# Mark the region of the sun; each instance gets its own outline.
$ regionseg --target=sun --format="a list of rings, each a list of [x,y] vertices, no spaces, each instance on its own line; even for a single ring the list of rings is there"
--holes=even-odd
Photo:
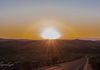
[[[50,27],[51,28],[45,28],[41,34],[41,37],[45,39],[57,39],[61,37],[60,33],[55,29]]]

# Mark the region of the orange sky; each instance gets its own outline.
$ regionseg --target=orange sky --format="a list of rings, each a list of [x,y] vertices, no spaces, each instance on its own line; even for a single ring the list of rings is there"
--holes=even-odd
[[[16,26],[17,25],[5,25],[0,27],[0,37],[3,38],[17,38],[21,39],[19,38],[24,39],[42,39],[41,36],[41,32],[42,32],[44,28],[51,27],[55,28],[61,35],[61,38],[59,39],[100,39],[100,34],[99,29],[100,31],[99,25],[97,26],[95,26],[95,24],[90,25],[86,24],[88,25],[84,25],[84,21],[83,24],[79,26],[78,26],[74,24],[79,22],[77,22],[63,21],[63,20],[52,18],[52,19],[50,18],[46,19],[48,18],[41,19],[43,18],[39,19],[38,19],[35,21],[20,22],[20,24]],[[13,21],[11,22],[14,23],[18,23],[14,21]],[[24,23],[25,25],[22,24]],[[99,23],[98,21],[97,23]],[[11,24],[10,22],[12,21],[9,22]]]
[[[69,1],[65,0],[57,1],[59,0],[52,1],[54,0],[35,0],[37,1],[31,0],[26,1],[20,0],[14,0],[7,1],[9,0],[3,1],[4,0],[0,1],[0,10],[1,8],[0,15],[0,38],[10,38],[27,39],[42,39],[41,36],[40,36],[43,29],[49,27],[53,27],[61,34],[61,38],[59,39],[100,39],[100,5],[100,1],[95,0],[91,0],[91,2],[88,0],[84,1],[86,0],[79,1],[81,0],[75,0]]]

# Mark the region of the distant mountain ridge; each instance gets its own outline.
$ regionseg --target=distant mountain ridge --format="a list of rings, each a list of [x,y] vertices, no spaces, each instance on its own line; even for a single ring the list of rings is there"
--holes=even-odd
[[[79,55],[76,54],[80,54],[81,57],[82,53],[83,55],[86,54],[99,54],[100,52],[100,41],[83,40],[77,40],[79,39],[73,40],[34,40],[18,39],[0,39],[0,60],[4,59],[2,58],[7,58],[4,60],[10,60],[25,61],[23,60],[27,61],[31,61],[31,60],[35,61],[39,61],[48,60],[45,58],[48,58],[49,60],[49,54],[50,56],[50,57],[55,58],[55,59],[61,57],[59,58],[63,58],[65,59],[69,57],[76,57],[76,55],[79,56]]]
[[[26,49],[32,48],[34,51],[34,47],[35,49],[38,48],[43,48],[39,46],[47,46],[45,44],[49,41],[47,40],[34,40],[20,39],[0,39],[0,53],[2,51],[3,53],[3,50],[6,54],[5,49],[7,51],[11,50],[16,51],[17,50],[18,51],[22,49],[22,51]],[[55,46],[58,46],[64,49],[64,50],[68,50],[70,53],[70,50],[75,50],[73,51],[77,50],[78,53],[78,51],[83,52],[81,51],[85,52],[83,51],[87,52],[91,51],[89,52],[99,52],[100,50],[100,41],[96,41],[86,40],[80,40],[76,39],[74,40],[54,40]],[[52,42],[54,41],[52,40],[51,40]],[[50,46],[52,46],[51,44]]]

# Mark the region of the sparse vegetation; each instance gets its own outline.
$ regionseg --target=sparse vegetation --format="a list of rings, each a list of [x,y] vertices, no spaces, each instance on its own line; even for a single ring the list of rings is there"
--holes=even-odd
[[[79,40],[58,40],[54,41],[55,43],[55,49],[54,46],[52,44],[48,46],[46,45],[47,41],[45,40],[12,40],[6,39],[8,40],[3,39],[1,40],[0,41],[0,65],[1,65],[0,67],[1,69],[6,67],[7,68],[11,70],[29,70],[34,69],[45,66],[50,66],[62,63],[71,61],[85,56],[86,55],[91,56],[90,61],[90,63],[95,70],[99,69],[100,61],[100,59],[99,58],[100,57],[99,52],[100,52],[99,49],[100,51],[99,45],[100,47],[100,43],[99,41],[95,41]],[[10,67],[8,66],[13,65]],[[47,50],[48,48],[48,52]],[[99,57],[96,57],[98,56],[99,56]]]

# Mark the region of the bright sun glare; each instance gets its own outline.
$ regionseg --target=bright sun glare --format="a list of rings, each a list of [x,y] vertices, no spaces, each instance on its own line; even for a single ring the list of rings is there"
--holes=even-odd
[[[56,32],[56,29],[52,28],[45,28],[41,34],[41,37],[45,39],[56,39],[60,38],[61,35],[60,34],[57,30]]]

